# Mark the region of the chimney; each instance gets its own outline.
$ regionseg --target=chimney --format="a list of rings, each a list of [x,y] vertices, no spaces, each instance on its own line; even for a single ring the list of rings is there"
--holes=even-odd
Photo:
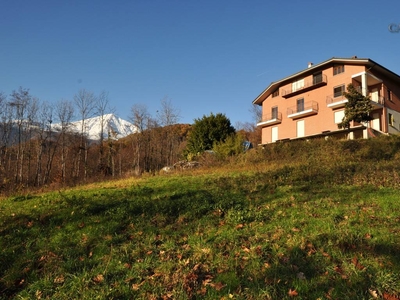
[[[308,68],[312,67],[313,65],[313,63],[312,62],[308,62]]]

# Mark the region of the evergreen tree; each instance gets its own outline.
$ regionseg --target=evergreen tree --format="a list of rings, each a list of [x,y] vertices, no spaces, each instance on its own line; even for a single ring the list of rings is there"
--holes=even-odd
[[[224,142],[228,136],[235,133],[235,128],[231,124],[230,120],[223,114],[219,113],[215,115],[212,113],[208,116],[204,116],[200,119],[195,119],[187,142],[187,146],[185,150],[185,155],[196,155],[205,151],[213,148],[214,143],[219,142]]]
[[[347,92],[342,93],[348,101],[345,105],[345,115],[341,123],[338,124],[338,128],[345,128],[350,129],[350,122],[353,121],[360,123],[369,121],[371,120],[370,113],[372,109],[371,100],[369,96],[365,96],[361,93],[350,83],[347,88]]]

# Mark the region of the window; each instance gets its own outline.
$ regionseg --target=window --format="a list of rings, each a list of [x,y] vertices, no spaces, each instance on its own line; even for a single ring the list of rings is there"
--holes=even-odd
[[[276,106],[274,107],[272,107],[271,110],[271,119],[277,119],[278,117],[278,107]]]
[[[388,116],[388,121],[390,126],[394,126],[394,118],[393,114],[389,113]]]
[[[322,71],[318,72],[314,74],[313,75],[313,84],[315,85],[322,82]]]
[[[342,110],[340,111],[334,112],[334,120],[335,124],[337,124],[341,123],[345,115],[344,112],[346,111]]]
[[[390,89],[388,87],[387,89],[387,96],[389,101],[393,100],[392,99],[392,93]]]
[[[304,79],[301,79],[292,83],[292,92],[294,92],[303,88],[304,86]]]
[[[304,111],[304,98],[299,98],[301,99],[297,99],[297,112],[301,112]]]
[[[279,89],[277,89],[272,93],[272,97],[276,97],[279,96]]]
[[[379,102],[379,90],[377,88],[373,88],[375,89],[372,89],[371,94],[370,96],[372,101],[377,102]]]
[[[334,87],[334,97],[341,97],[345,91],[345,85],[339,85],[341,86]]]
[[[334,65],[333,70],[333,75],[337,75],[341,73],[344,73],[344,65]]]

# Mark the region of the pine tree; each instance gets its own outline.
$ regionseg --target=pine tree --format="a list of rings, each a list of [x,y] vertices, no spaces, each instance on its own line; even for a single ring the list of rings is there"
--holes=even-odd
[[[186,155],[196,155],[205,151],[213,148],[214,143],[219,142],[223,142],[230,135],[235,133],[235,128],[231,124],[230,120],[223,114],[219,113],[215,115],[211,112],[210,116],[205,116],[201,119],[195,119],[195,123],[193,125],[187,142],[187,146],[185,152]]]
[[[370,113],[372,109],[371,100],[369,96],[365,96],[361,93],[350,83],[347,88],[347,92],[343,93],[344,97],[349,101],[345,105],[345,115],[341,123],[338,124],[338,128],[341,129],[341,128],[348,129],[350,128],[350,122],[353,121],[360,123],[366,122],[371,120]]]

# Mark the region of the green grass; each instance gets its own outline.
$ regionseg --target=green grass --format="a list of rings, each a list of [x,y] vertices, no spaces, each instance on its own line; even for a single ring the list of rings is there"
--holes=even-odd
[[[0,201],[0,299],[273,299],[396,299],[400,297],[400,208],[398,184],[393,178],[395,161],[361,165],[337,161],[332,163],[314,164],[318,159],[309,157],[303,161],[260,169],[255,167],[242,171],[224,169],[223,172],[184,173],[100,184],[72,190],[33,195],[15,196]],[[375,179],[369,178],[372,169]]]

